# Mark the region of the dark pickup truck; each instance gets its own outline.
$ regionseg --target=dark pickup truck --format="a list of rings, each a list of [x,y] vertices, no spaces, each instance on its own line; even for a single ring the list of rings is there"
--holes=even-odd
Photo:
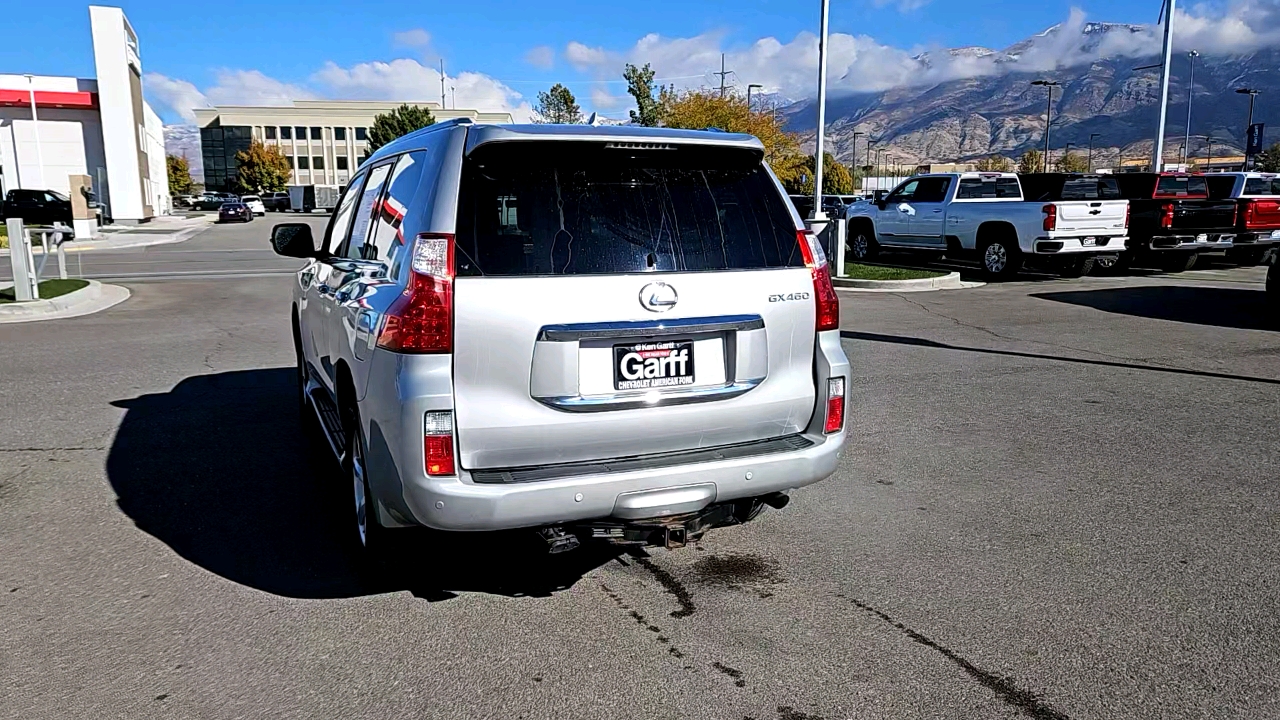
[[[1229,172],[1206,175],[1211,200],[1230,200],[1237,203],[1238,209],[1233,248],[1227,252],[1227,259],[1243,265],[1256,265],[1262,261],[1270,249],[1280,244],[1280,174],[1251,172]]]
[[[1200,255],[1207,252],[1224,252],[1232,248],[1236,231],[1237,205],[1234,200],[1211,200],[1205,175],[1180,173],[1121,173],[1115,175],[1121,195],[1130,202],[1129,240],[1118,264],[1154,265],[1168,272],[1180,272],[1194,267]]]
[[[21,218],[26,226],[50,226],[57,222],[68,226],[72,226],[72,211],[70,198],[56,191],[48,190],[13,189],[8,192],[0,206],[0,222],[9,218]]]

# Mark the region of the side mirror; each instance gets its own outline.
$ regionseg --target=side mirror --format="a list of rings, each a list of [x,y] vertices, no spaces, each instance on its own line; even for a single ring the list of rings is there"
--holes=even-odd
[[[285,223],[275,225],[272,230],[271,243],[275,252],[281,256],[305,259],[316,258],[317,254],[310,225],[303,223]]]

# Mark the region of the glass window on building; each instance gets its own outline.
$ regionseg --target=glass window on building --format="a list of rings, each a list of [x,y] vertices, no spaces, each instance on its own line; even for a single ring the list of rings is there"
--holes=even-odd
[[[285,126],[280,128],[280,135],[281,139],[287,140],[292,139],[292,127]]]
[[[346,127],[333,127],[334,141],[346,141]]]
[[[285,159],[288,165],[291,170],[294,169],[294,161],[292,157],[286,156],[285,155]]]
[[[314,156],[311,160],[312,169],[317,170],[324,170],[324,156]]]
[[[306,156],[299,156],[297,159],[297,168],[301,170],[309,170],[309,158]]]
[[[367,128],[363,127],[355,127],[355,139],[358,141],[367,141]]]
[[[336,156],[336,166],[337,170],[348,170],[349,160],[348,156],[342,155]]]
[[[299,126],[295,126],[294,131],[296,139],[301,140],[306,140],[307,136],[307,131],[306,127]]]
[[[265,134],[265,138],[271,140],[277,139],[277,128],[274,126],[267,126],[264,128]]]
[[[204,179],[206,190],[224,192],[230,191],[237,175],[238,165],[236,154],[249,148],[253,138],[253,128],[249,126],[214,126],[201,128],[201,152],[205,170]]]
[[[310,136],[311,140],[322,140],[322,128],[317,126],[310,127]]]

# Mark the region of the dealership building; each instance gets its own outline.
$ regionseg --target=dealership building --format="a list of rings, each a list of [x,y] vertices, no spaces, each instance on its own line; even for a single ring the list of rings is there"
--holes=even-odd
[[[345,185],[354,171],[368,155],[367,133],[377,115],[388,113],[405,103],[384,101],[298,100],[287,106],[224,106],[194,109],[200,132],[205,188],[211,191],[232,191],[237,169],[236,154],[247,149],[254,140],[279,148],[292,167],[290,185]],[[467,109],[445,109],[433,102],[407,103],[428,109],[437,121],[465,118],[484,123],[512,123],[512,116],[505,112],[483,112]]]
[[[0,194],[11,189],[49,190],[66,195],[87,175],[89,187],[103,207],[103,215],[116,222],[137,223],[167,212],[170,208],[162,121],[143,99],[138,36],[119,7],[89,6],[96,78],[0,74]],[[21,28],[11,28],[11,34],[21,34]]]

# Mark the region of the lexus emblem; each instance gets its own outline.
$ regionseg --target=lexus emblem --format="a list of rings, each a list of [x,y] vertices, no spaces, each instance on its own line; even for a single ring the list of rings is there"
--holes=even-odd
[[[654,282],[646,285],[640,290],[639,301],[644,308],[653,312],[663,312],[675,306],[678,301],[678,295],[674,288],[664,282]]]

